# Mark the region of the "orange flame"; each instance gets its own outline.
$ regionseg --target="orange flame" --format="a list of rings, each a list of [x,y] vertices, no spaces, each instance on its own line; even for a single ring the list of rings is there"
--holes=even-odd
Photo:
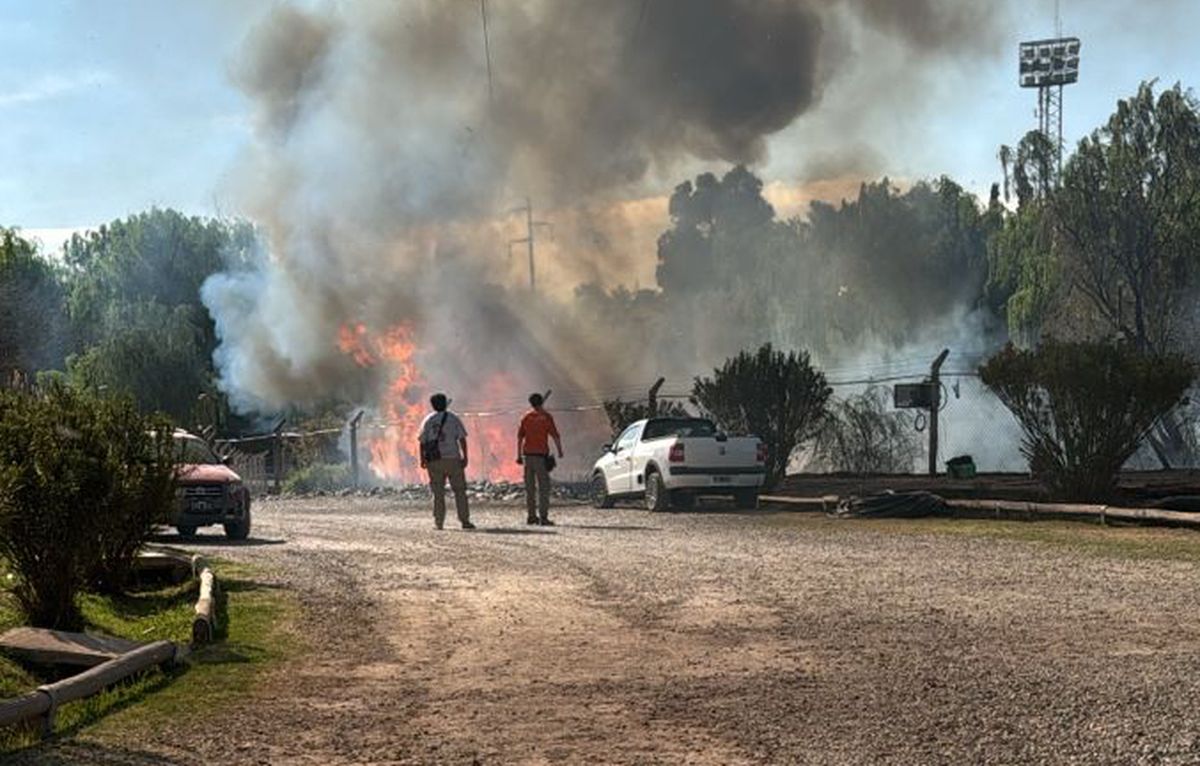
[[[360,323],[340,327],[337,341],[338,348],[363,369],[383,365],[391,377],[378,410],[386,424],[381,431],[365,434],[364,444],[370,455],[369,466],[377,477],[388,481],[406,483],[423,483],[427,478],[419,465],[418,442],[420,426],[427,412],[426,383],[414,359],[418,349],[413,329],[407,324],[396,325],[379,336],[372,335],[366,326]],[[496,413],[473,413],[462,417],[467,428],[470,459],[468,476],[513,481],[521,479],[522,470],[515,462],[515,435],[517,415]],[[486,402],[513,402],[519,390],[514,381],[504,374],[496,374],[478,391],[478,400]]]

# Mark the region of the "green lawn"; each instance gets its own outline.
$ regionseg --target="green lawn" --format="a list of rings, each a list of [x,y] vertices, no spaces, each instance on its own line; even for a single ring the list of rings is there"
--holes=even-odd
[[[160,728],[175,719],[187,719],[191,711],[213,709],[250,690],[268,667],[299,649],[289,628],[296,616],[296,602],[288,592],[263,583],[262,572],[220,560],[212,564],[222,591],[219,606],[222,625],[218,641],[190,654],[178,668],[155,670],[86,700],[66,705],[59,712],[54,732],[69,735],[86,728],[90,737],[123,736],[143,728]],[[198,585],[193,580],[183,584],[152,587],[119,598],[86,594],[80,602],[89,630],[139,641],[171,640],[182,646],[190,642],[193,611]],[[0,657],[0,699],[23,693],[55,678],[34,674],[6,659]],[[24,747],[38,741],[32,729],[0,731],[0,753]],[[19,624],[19,617],[7,591],[0,590],[0,631]]]

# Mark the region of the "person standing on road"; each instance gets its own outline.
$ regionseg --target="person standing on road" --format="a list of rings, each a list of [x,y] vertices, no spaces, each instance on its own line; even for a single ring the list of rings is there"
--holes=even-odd
[[[524,465],[524,479],[527,513],[527,524],[554,525],[548,516],[550,496],[550,472],[555,464],[549,448],[549,439],[553,438],[559,459],[563,457],[563,450],[560,436],[553,418],[543,407],[544,401],[542,394],[535,393],[528,397],[532,410],[523,416],[517,435],[517,463]]]
[[[419,434],[420,466],[428,472],[433,495],[433,510],[435,526],[439,530],[443,528],[446,513],[445,500],[445,483],[448,478],[454,493],[457,515],[463,529],[469,530],[476,528],[470,521],[465,478],[465,470],[468,464],[467,431],[458,416],[448,410],[448,399],[443,393],[436,393],[429,399],[433,410],[422,422]]]

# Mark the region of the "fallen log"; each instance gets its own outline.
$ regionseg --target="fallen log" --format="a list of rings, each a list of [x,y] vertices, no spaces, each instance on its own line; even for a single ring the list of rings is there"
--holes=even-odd
[[[793,497],[777,495],[760,495],[759,500],[763,503],[771,503],[806,508],[814,511],[829,512],[837,508],[841,498],[836,495],[830,495],[811,497]]]
[[[1009,517],[1082,519],[1095,520],[1103,524],[1111,520],[1144,524],[1200,528],[1200,514],[1152,508],[1129,508],[1092,504],[1045,503],[1020,501],[955,499],[947,501],[947,508],[956,515],[975,514],[985,517]]]
[[[217,627],[216,602],[216,579],[212,570],[206,567],[202,571],[200,575],[200,590],[199,597],[195,606],[195,616],[193,621],[192,638],[193,644],[203,644],[211,642]]]
[[[176,655],[176,646],[168,641],[158,641],[133,650],[78,674],[54,683],[41,686],[36,691],[0,703],[0,726],[5,726],[38,717],[42,718],[44,735],[52,732],[56,711],[61,705],[88,697],[132,675],[173,660]]]

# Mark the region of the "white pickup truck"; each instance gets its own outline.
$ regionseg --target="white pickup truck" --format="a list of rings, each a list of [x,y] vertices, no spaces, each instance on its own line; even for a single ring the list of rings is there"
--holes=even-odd
[[[740,509],[757,507],[758,494],[765,478],[766,446],[756,437],[727,437],[708,419],[684,417],[640,420],[627,427],[612,445],[606,445],[604,455],[595,462],[591,479],[591,496],[594,507],[609,508],[616,499],[642,497],[651,511],[662,511],[671,507],[690,508],[698,495],[731,495]]]

